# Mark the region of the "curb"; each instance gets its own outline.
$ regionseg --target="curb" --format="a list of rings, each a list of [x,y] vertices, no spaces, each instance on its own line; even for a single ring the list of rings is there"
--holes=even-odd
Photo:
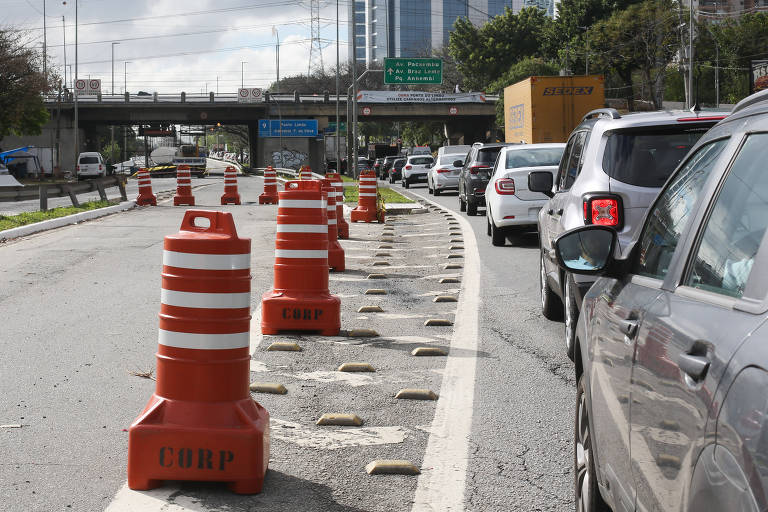
[[[124,201],[117,205],[83,212],[67,216],[39,222],[2,231],[0,231],[0,240],[6,240],[16,238],[73,224],[101,217],[128,210],[136,207],[135,201]]]

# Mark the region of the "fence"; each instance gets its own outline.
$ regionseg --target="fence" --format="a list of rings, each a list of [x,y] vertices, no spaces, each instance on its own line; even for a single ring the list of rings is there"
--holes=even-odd
[[[48,211],[48,198],[69,196],[73,206],[77,207],[81,206],[76,195],[89,192],[98,191],[101,201],[107,201],[106,188],[118,187],[123,201],[127,200],[125,185],[127,179],[123,176],[111,176],[74,183],[48,184],[8,187],[0,187],[0,202],[15,202],[39,199],[40,203],[40,211]]]

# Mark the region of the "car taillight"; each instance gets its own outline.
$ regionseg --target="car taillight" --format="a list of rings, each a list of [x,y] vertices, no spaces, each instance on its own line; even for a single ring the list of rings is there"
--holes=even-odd
[[[621,201],[618,196],[590,196],[584,198],[583,206],[584,212],[584,220],[586,224],[600,225],[621,228],[623,224],[623,214]]]
[[[100,164],[98,168],[98,170],[102,170],[102,165]]]
[[[412,169],[412,166],[411,165],[407,165],[406,164],[405,169],[408,170]]]
[[[514,179],[508,178],[500,178],[495,181],[495,189],[498,194],[503,195],[515,195],[515,186]]]
[[[76,171],[79,171],[80,170],[80,166],[78,165],[76,165]]]
[[[451,172],[451,169],[447,168],[438,168],[436,173],[443,174]]]
[[[470,174],[474,174],[472,175],[478,174],[479,171],[488,169],[488,167],[484,166],[473,166],[469,168],[469,170]]]

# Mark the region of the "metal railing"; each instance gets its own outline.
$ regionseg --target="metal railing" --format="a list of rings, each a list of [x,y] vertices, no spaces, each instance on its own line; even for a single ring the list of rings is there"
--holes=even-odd
[[[101,201],[108,201],[106,188],[118,187],[123,201],[127,200],[125,185],[127,177],[123,176],[110,176],[86,181],[69,183],[30,185],[24,186],[4,187],[0,188],[0,202],[14,202],[34,200],[39,198],[40,204],[40,211],[48,211],[48,198],[69,196],[73,206],[77,207],[81,206],[76,195],[89,192],[98,191]]]

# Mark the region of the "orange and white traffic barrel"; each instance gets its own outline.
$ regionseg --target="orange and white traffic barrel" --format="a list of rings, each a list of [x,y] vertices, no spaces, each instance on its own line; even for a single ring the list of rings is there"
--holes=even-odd
[[[224,193],[221,198],[221,204],[224,205],[230,204],[241,205],[241,199],[238,192],[237,175],[237,170],[231,166],[225,167],[224,176]]]
[[[286,183],[286,190],[279,193],[273,289],[262,296],[262,334],[276,334],[286,331],[313,331],[330,336],[337,335],[340,329],[340,299],[329,292],[328,232],[327,201],[322,190],[322,182],[315,180],[299,180]]]
[[[378,220],[377,211],[377,179],[374,170],[366,170],[361,172],[359,177],[358,200],[358,206],[351,211],[351,222],[363,222],[370,223]]]
[[[182,205],[195,206],[195,199],[192,194],[191,181],[191,172],[189,166],[183,165],[177,166],[177,191],[174,197],[174,205],[177,206]]]
[[[271,166],[268,166],[264,171],[264,192],[259,197],[259,204],[277,204],[278,200],[277,183],[277,178],[275,169]]]
[[[337,215],[336,200],[336,190],[332,181],[326,178],[319,180],[323,185],[323,190],[327,196],[328,243],[329,243],[328,254],[329,265],[330,269],[335,271],[340,272],[345,270],[345,253],[338,241]]]
[[[157,358],[156,389],[145,408],[129,429],[128,456],[128,484],[131,489],[144,490],[159,487],[165,480],[226,481],[233,492],[247,494],[260,493],[269,459],[269,413],[251,398],[249,389],[250,259],[250,239],[238,238],[231,213],[189,209],[185,214],[179,233],[164,237],[161,303]],[[207,218],[208,227],[197,227],[196,219]]]
[[[299,179],[304,180],[309,180],[313,179],[313,177],[311,169],[307,164],[306,166],[302,166],[300,169],[299,175]]]
[[[336,205],[337,219],[338,239],[349,239],[349,226],[344,217],[343,202],[344,204],[343,182],[339,174],[335,172],[326,173],[326,178],[332,181],[336,191]]]
[[[140,206],[149,205],[157,206],[156,196],[153,194],[151,182],[151,177],[149,171],[145,168],[140,168],[138,172],[138,184],[139,192],[135,203]]]

